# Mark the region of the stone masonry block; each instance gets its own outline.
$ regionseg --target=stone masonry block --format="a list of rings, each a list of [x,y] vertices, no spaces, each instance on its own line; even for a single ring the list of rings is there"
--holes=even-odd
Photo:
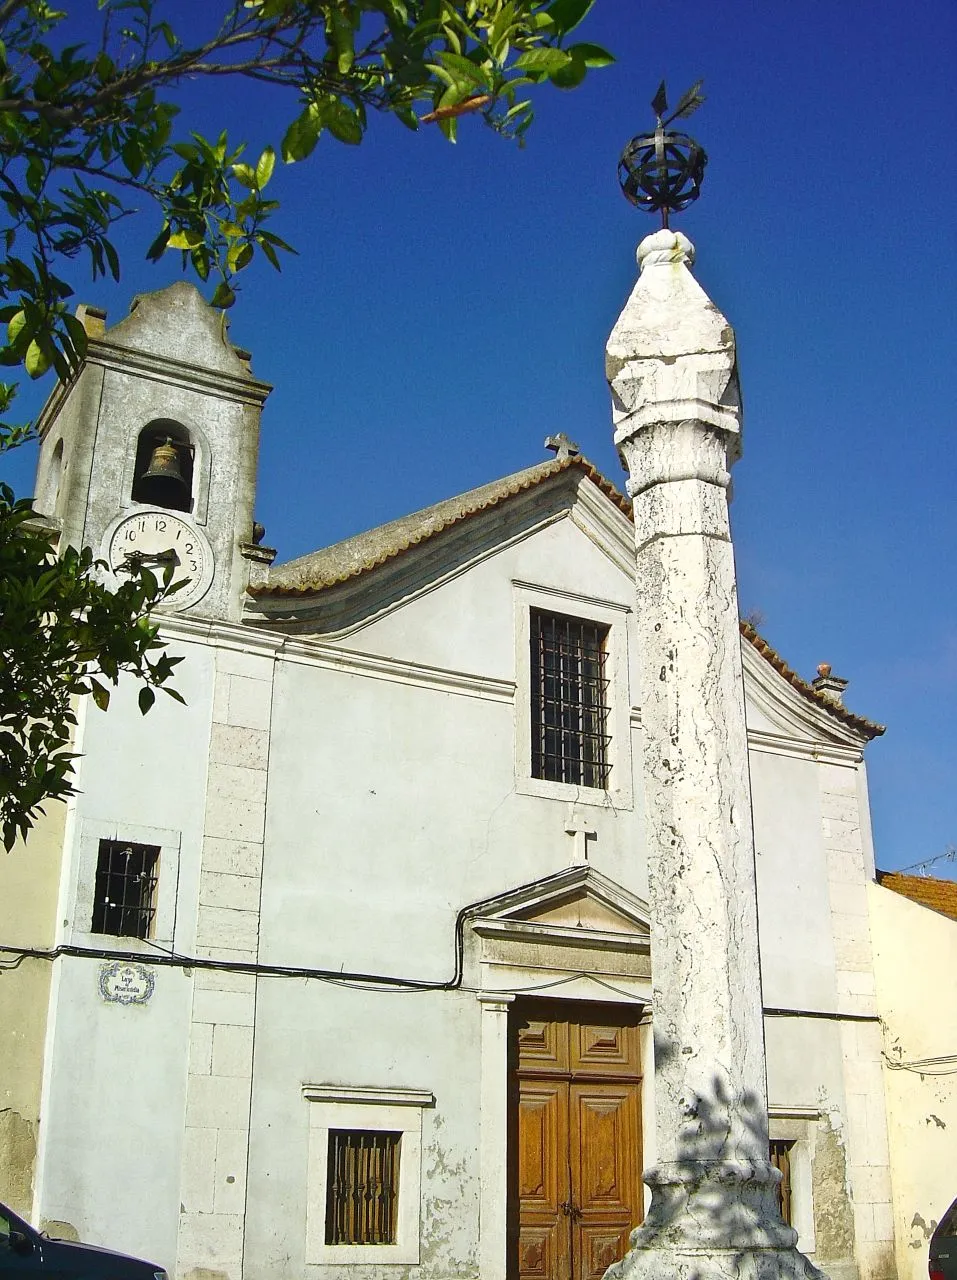
[[[843,821],[828,817],[823,817],[823,829],[825,840],[835,847],[858,851],[861,847],[861,835],[859,821]]]
[[[236,675],[229,677],[229,700],[228,723],[255,729],[268,730],[270,726],[272,691],[271,681],[252,679],[245,676]]]
[[[863,1165],[855,1162],[851,1168],[851,1178],[855,1201],[864,1201],[874,1205],[879,1202],[889,1201],[890,1191],[890,1175],[887,1165]]]
[[[224,1077],[247,1078],[252,1076],[253,1027],[222,1024],[216,1026],[213,1037],[212,1060],[212,1074]]]
[[[227,674],[221,672],[216,674],[214,685],[212,713],[213,723],[227,723],[229,714],[229,698],[231,677]]]
[[[205,1023],[195,1023],[191,1025],[189,1047],[189,1073],[197,1075],[209,1075],[212,1069],[212,1052],[213,1028],[211,1024]]]
[[[246,1171],[248,1147],[248,1132],[244,1129],[221,1129],[217,1134],[214,1207],[216,1212],[241,1214],[245,1213],[246,1185]]]
[[[872,1242],[875,1238],[875,1229],[873,1208],[872,1204],[854,1200],[853,1205],[853,1212],[856,1240],[858,1244]]]
[[[182,1206],[189,1212],[208,1213],[213,1211],[214,1201],[217,1134],[213,1129],[187,1127],[184,1132],[182,1176],[180,1195]]]
[[[227,1280],[241,1280],[244,1220],[242,1214],[187,1213],[180,1213],[177,1264],[178,1275],[186,1275],[197,1268],[203,1268]]]
[[[203,869],[211,871],[253,877],[261,876],[263,852],[262,844],[233,839],[225,839],[207,836],[203,843]]]
[[[257,843],[261,844],[264,837],[265,807],[262,801],[248,801],[212,792],[208,794],[205,820],[205,835],[223,839]]]
[[[235,964],[255,964],[257,960],[257,948],[227,948],[219,946],[205,946],[197,944],[195,950],[197,956],[213,959],[223,962],[231,962]]]
[[[206,969],[196,969],[195,973],[194,982],[195,989],[214,991],[245,993],[253,996],[256,988],[256,979],[253,974],[237,973],[224,970]]]
[[[264,804],[266,795],[266,774],[265,770],[249,768],[238,764],[210,763],[208,770],[208,794]]]
[[[871,969],[872,959],[869,937],[863,938],[852,936],[843,936],[839,931],[835,930],[834,942],[835,952],[835,960],[837,969],[859,971],[867,971]]]
[[[848,915],[862,917],[868,917],[868,909],[866,885],[862,882],[852,883],[845,881],[835,881],[829,884],[829,896],[832,912],[841,915]]]
[[[860,850],[852,850],[833,848],[826,849],[828,880],[831,884],[841,882],[847,883],[860,884],[864,874],[863,855]]]
[[[205,1076],[189,1077],[187,1097],[186,1126],[205,1129],[240,1128],[248,1127],[249,1117],[250,1082],[235,1077]]]
[[[217,907],[204,906],[200,909],[197,927],[197,942],[202,945],[219,946],[231,948],[246,949],[256,947],[258,939],[259,919],[258,912],[235,910]]]
[[[274,664],[274,656],[252,653],[239,649],[219,648],[216,655],[216,663],[217,673],[225,672],[231,675],[242,676],[271,682]]]
[[[225,1023],[236,1025],[253,1026],[255,1021],[255,995],[227,991],[195,989],[193,996],[192,1018],[194,1022]]]
[[[879,1241],[891,1241],[894,1237],[894,1221],[893,1206],[890,1202],[884,1201],[873,1204],[875,1239]]]
[[[876,993],[876,986],[874,977],[872,972],[854,972],[848,971],[843,976],[846,983],[847,993],[854,996],[873,997]]]
[[[268,763],[269,735],[265,730],[256,729],[221,723],[214,723],[212,727],[210,746],[210,760],[215,763],[230,764],[256,769],[265,769]]]
[[[229,909],[259,912],[260,881],[257,877],[241,876],[204,870],[201,875],[200,890],[200,902],[202,906],[223,907]]]

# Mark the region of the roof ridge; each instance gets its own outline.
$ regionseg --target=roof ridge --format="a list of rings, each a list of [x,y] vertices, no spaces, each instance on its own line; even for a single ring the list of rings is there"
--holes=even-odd
[[[915,903],[953,920],[957,921],[957,881],[927,876],[913,876],[903,872],[895,872],[876,870],[876,882],[886,888]]]
[[[270,572],[270,577],[279,578],[283,571],[298,566],[304,567],[337,549],[361,548],[363,541],[386,530],[408,525],[413,530],[417,522],[421,528],[390,546],[386,546],[332,576],[298,584],[268,581],[248,588],[253,597],[309,595],[340,584],[378,567],[453,526],[574,467],[579,469],[630,519],[632,515],[631,503],[582,454],[569,457],[550,459],[390,521],[278,566]],[[447,508],[448,518],[440,516],[443,508]],[[430,526],[430,518],[438,517]]]
[[[787,682],[810,701],[833,715],[844,724],[862,734],[870,740],[883,734],[887,730],[885,726],[854,713],[842,705],[827,698],[811,684],[798,675],[748,621],[741,619],[739,625],[741,633]]]

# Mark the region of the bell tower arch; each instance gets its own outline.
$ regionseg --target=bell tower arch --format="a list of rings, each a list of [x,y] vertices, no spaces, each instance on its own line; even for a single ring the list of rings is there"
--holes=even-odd
[[[228,342],[222,314],[208,306],[194,286],[184,282],[134,300],[129,317],[107,329],[105,313],[89,306],[77,309],[88,335],[88,352],[74,379],[55,388],[40,417],[41,448],[37,482],[37,510],[59,528],[60,545],[91,546],[119,574],[128,569],[131,557],[160,566],[173,563],[174,580],[185,577],[190,583],[160,607],[201,617],[239,620],[251,570],[269,557],[266,549],[255,545],[253,522],[261,408],[271,388],[253,376],[248,355]]]

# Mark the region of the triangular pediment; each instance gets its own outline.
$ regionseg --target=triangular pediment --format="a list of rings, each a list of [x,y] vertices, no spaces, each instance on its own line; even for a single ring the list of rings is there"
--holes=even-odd
[[[555,941],[612,942],[616,940],[648,946],[650,919],[648,904],[589,866],[575,866],[475,905],[468,913],[475,932],[548,937]]]

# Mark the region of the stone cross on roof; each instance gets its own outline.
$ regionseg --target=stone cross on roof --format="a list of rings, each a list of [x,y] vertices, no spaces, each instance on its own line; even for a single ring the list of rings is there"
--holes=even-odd
[[[581,451],[579,446],[563,431],[546,438],[544,444],[545,448],[555,453],[557,460],[563,460],[572,457],[580,456]]]

